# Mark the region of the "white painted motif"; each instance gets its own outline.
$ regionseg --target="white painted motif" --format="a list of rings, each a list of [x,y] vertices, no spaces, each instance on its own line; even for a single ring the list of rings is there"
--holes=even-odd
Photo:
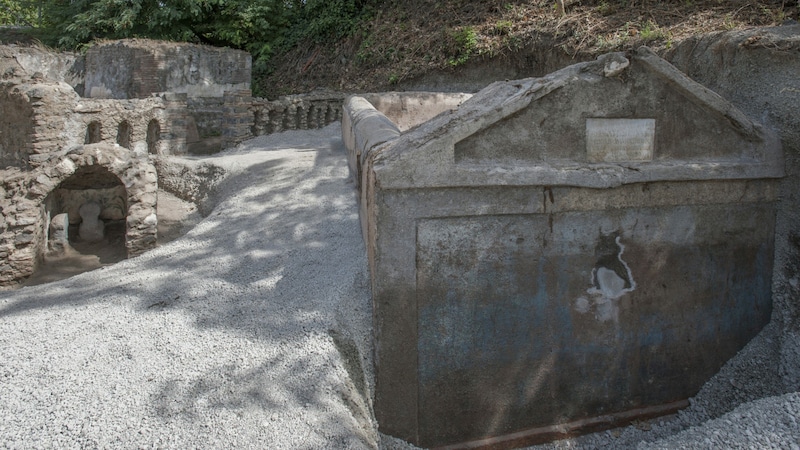
[[[625,248],[618,235],[615,240],[619,250],[616,257],[625,269],[630,286],[625,288],[626,280],[619,276],[615,271],[605,267],[599,267],[592,270],[590,282],[591,286],[586,292],[590,298],[582,297],[578,298],[575,303],[575,310],[584,315],[594,309],[596,319],[603,322],[611,320],[616,322],[618,318],[618,306],[616,301],[627,293],[636,290],[636,284],[631,269],[622,258]]]

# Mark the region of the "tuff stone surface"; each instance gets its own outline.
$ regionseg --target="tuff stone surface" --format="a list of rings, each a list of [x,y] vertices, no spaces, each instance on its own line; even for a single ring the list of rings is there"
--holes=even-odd
[[[129,256],[135,256],[154,246],[157,232],[157,224],[154,220],[156,208],[157,174],[155,168],[147,157],[123,148],[106,144],[95,144],[77,147],[62,155],[53,155],[29,172],[13,168],[2,171],[2,183],[5,196],[2,212],[6,225],[0,233],[0,248],[6,248],[6,265],[0,267],[0,286],[12,286],[33,273],[47,250],[47,230],[50,226],[50,218],[65,213],[72,215],[77,203],[80,216],[80,205],[95,203],[100,217],[126,220],[125,245]],[[93,173],[105,174],[100,178],[106,180],[116,180],[114,187],[86,192],[78,188],[86,184],[87,168]]]
[[[773,289],[775,305],[774,320],[782,327],[781,340],[782,365],[781,372],[788,393],[800,390],[800,357],[800,242],[800,117],[797,106],[800,102],[800,28],[798,23],[777,27],[719,33],[689,39],[664,56],[690,76],[726,98],[752,118],[757,119],[780,134],[785,154],[787,177],[782,181],[779,195],[780,201],[776,227],[776,250]]]
[[[769,321],[777,180],[784,175],[781,147],[775,134],[757,124],[719,96],[697,84],[645,48],[627,55],[615,54],[566,68],[542,78],[494,83],[448,114],[440,115],[391,140],[362,149],[362,222],[367,243],[375,311],[376,365],[376,415],[383,431],[426,447],[509,435],[531,440],[552,439],[562,430],[618,425],[622,421],[679,408]],[[655,121],[647,157],[610,145],[610,157],[596,158],[586,137],[587,123],[601,118],[615,123],[606,139],[624,146],[643,143],[641,130],[624,119]],[[355,121],[355,135],[368,136],[373,127],[361,131]]]
[[[251,74],[251,56],[244,51],[200,45],[136,39],[128,39],[103,43],[93,46],[87,51],[85,91],[87,97],[123,99],[144,98],[163,92],[185,93],[190,97],[222,97],[225,91],[249,89]]]

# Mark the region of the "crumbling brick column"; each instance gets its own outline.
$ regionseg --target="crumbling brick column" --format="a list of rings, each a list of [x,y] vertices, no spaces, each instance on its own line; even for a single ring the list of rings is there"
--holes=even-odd
[[[254,124],[254,117],[250,109],[253,100],[251,90],[237,90],[235,91],[225,91],[223,98],[223,127],[222,131],[223,139],[223,148],[234,146],[251,137],[251,130]]]
[[[166,123],[162,125],[159,140],[162,141],[158,144],[162,150],[158,153],[163,153],[175,155],[182,155],[187,153],[186,139],[187,135],[187,94],[183,93],[165,93],[161,96],[164,100]]]

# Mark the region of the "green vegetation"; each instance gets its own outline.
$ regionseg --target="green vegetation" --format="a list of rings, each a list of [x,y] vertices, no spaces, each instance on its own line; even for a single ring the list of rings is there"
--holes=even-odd
[[[645,22],[645,23],[640,32],[640,37],[644,42],[648,42],[665,39],[668,36],[658,27],[660,26],[649,20]]]
[[[76,0],[0,0],[0,25],[28,26],[30,35],[47,45],[67,49],[80,49],[97,39],[144,38],[200,43],[248,50],[254,57],[254,72],[263,75],[268,69],[268,60],[277,51],[289,48],[302,40],[319,44],[334,41],[350,35],[358,30],[359,26],[370,17],[371,5],[379,0]]]
[[[469,58],[476,50],[478,46],[478,36],[474,28],[470,26],[448,31],[448,38],[450,42],[449,54],[451,55],[448,62],[453,67],[466,63]]]
[[[369,17],[370,6],[378,0],[110,0],[0,0],[0,25],[23,25],[33,27],[31,32],[46,44],[63,48],[77,48],[96,39],[111,39],[137,37],[203,43],[246,49],[258,54],[263,52],[265,46],[272,48],[306,39],[321,42],[342,38],[354,32],[363,21]]]
[[[39,11],[39,7],[42,2],[39,0],[0,0],[0,25],[12,25],[33,27],[38,25],[40,16]]]
[[[526,52],[547,50],[562,51],[572,58],[590,58],[604,51],[621,51],[647,44],[658,51],[695,34],[756,26],[776,25],[788,19],[800,20],[800,7],[796,0],[674,0],[661,2],[649,0],[565,0],[563,13],[553,0],[139,0],[0,0],[0,25],[28,26],[29,33],[46,45],[78,50],[95,40],[137,37],[200,43],[244,49],[253,55],[253,90],[256,95],[273,96],[312,90],[319,87],[357,91],[381,89],[433,71],[457,69],[493,57],[527,58]]]

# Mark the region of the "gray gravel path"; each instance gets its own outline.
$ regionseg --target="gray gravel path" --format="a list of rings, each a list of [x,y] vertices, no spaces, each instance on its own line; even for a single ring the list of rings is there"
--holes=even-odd
[[[184,237],[139,257],[51,284],[0,294],[0,447],[13,448],[375,448],[378,444],[361,367],[370,368],[366,338],[371,318],[365,260],[353,190],[341,148],[336,144],[336,126],[314,132],[292,133],[257,139],[212,160],[230,171],[215,211]]]
[[[366,264],[353,187],[335,124],[321,130],[285,133],[258,138],[204,161],[223,167],[227,174],[215,196],[219,202],[208,217],[185,236],[141,256],[58,282],[0,294],[0,448],[150,448],[359,449],[364,448],[409,449],[411,445],[379,434],[371,412],[371,311]],[[541,449],[584,449],[761,448],[800,449],[800,393],[784,394],[778,369],[779,331],[772,324],[714,377],[691,402],[692,406],[676,415],[537,447]]]

